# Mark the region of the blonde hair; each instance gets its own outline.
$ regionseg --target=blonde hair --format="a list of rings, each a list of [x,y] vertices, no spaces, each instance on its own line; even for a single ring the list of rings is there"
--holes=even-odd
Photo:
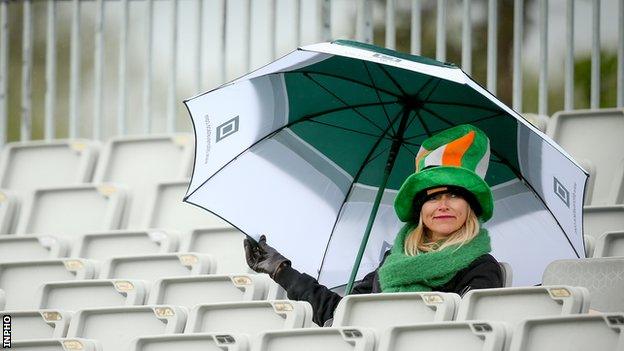
[[[480,230],[480,224],[477,217],[469,206],[465,224],[455,232],[449,235],[441,245],[436,242],[429,241],[431,234],[430,230],[425,226],[422,220],[422,216],[419,216],[418,224],[408,235],[404,244],[404,253],[409,256],[414,256],[424,252],[438,251],[456,244],[458,248],[467,243],[476,237]]]

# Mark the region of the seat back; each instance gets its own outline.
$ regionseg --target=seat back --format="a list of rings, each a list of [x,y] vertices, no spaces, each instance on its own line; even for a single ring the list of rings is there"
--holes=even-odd
[[[624,230],[620,231],[607,232],[603,234],[597,239],[596,246],[594,252],[594,257],[624,257]]]
[[[188,178],[191,169],[193,148],[193,137],[188,134],[168,134],[170,135],[138,136],[115,137],[109,140],[105,145],[94,176],[94,182],[113,182],[126,185],[131,190],[133,200],[129,209],[125,212],[124,222],[131,228],[138,228],[142,227],[146,209],[145,204],[151,190],[158,182]]]
[[[261,333],[252,345],[251,351],[285,351],[301,349],[305,345],[305,350],[314,351],[323,351],[327,350],[338,351],[373,351],[375,348],[375,335],[372,330],[364,328],[314,328],[310,329],[306,329],[275,331],[269,331]]]
[[[243,334],[223,334],[200,333],[196,334],[173,335],[157,336],[147,336],[134,339],[128,351],[165,351],[174,350],[197,351],[247,351],[249,343],[247,336]]]
[[[587,288],[590,292],[591,300],[590,309],[606,312],[615,311],[624,311],[624,294],[620,293],[624,290],[624,274],[622,274],[624,267],[624,257],[619,258],[595,258],[583,259],[557,260],[548,265],[543,275],[543,285],[558,285],[579,286]]]
[[[238,333],[255,334],[263,331],[302,328],[311,325],[311,308],[307,302],[297,301],[279,300],[281,301],[250,301],[230,303],[200,304],[196,306],[191,310],[185,333]]]
[[[190,309],[196,305],[209,303],[232,302],[262,300],[266,298],[268,293],[269,283],[265,277],[261,275],[203,275],[201,276],[187,277],[165,278],[160,279],[155,282],[150,292],[148,304],[167,304],[184,306]]]
[[[72,256],[100,260],[104,260],[119,256],[170,253],[176,251],[178,247],[179,236],[175,233],[168,232],[161,230],[154,229],[152,230],[124,230],[85,234],[78,237],[72,250]]]
[[[53,233],[58,236],[72,239],[81,234],[89,232],[106,231],[120,228],[122,215],[127,198],[127,192],[118,186],[107,184],[91,184],[78,186],[55,188],[43,188],[35,190],[24,205],[24,211],[20,215],[20,220],[16,231],[21,234],[41,233],[46,234]]]
[[[91,181],[100,146],[98,142],[80,139],[72,140],[34,141],[9,143],[3,147],[0,165],[0,187],[12,190],[19,194],[24,194],[36,188],[49,187],[60,187],[87,183]]]
[[[514,351],[562,350],[571,351],[602,350],[624,350],[624,314],[601,314],[599,315],[580,315],[556,317],[547,317],[526,319],[520,323],[514,331],[509,350]]]
[[[185,276],[207,274],[214,273],[216,263],[213,258],[207,255],[194,253],[170,253],[168,254],[144,255],[117,257],[111,258],[104,263],[100,276],[101,279],[130,279],[145,280],[151,283],[158,279],[165,277]]]
[[[50,339],[30,340],[16,341],[11,343],[11,350],[30,351],[68,351],[72,350],[89,351],[99,351],[101,350],[99,342],[95,340],[90,340],[78,338],[65,338],[61,339]]]
[[[57,259],[55,260],[44,260],[22,261],[0,263],[0,289],[3,289],[6,295],[6,310],[30,309],[36,305],[36,293],[39,286],[45,283],[56,281],[62,281],[88,279],[92,279],[96,272],[95,264],[91,261],[79,259]]]
[[[600,110],[586,110],[564,111],[555,113],[549,122],[547,134],[552,138],[577,160],[587,159],[595,166],[596,176],[591,202],[594,205],[614,204],[617,197],[622,195],[614,192],[623,181],[624,155],[613,150],[624,150],[624,140],[621,136],[621,132],[624,128],[624,109],[602,109]]]
[[[14,233],[17,220],[17,217],[19,213],[20,202],[18,197],[10,191],[4,190],[0,190],[0,234]]]
[[[66,256],[69,246],[67,241],[53,236],[21,236],[12,235],[8,236],[0,236],[0,262],[46,259],[53,259]]]
[[[73,338],[77,337],[98,340],[102,346],[102,351],[127,350],[133,338],[150,335],[176,334],[182,332],[186,321],[186,314],[183,309],[173,306],[159,305],[161,306],[146,306],[116,307],[84,309],[75,313],[66,336]]]
[[[463,297],[458,310],[456,320],[461,321],[476,320],[499,321],[513,325],[525,318],[537,316],[553,316],[586,313],[589,307],[589,292],[586,288],[566,286],[539,286],[535,287],[526,287],[471,290]]]
[[[436,292],[434,293],[393,293],[350,295],[343,297],[336,309],[334,316],[333,326],[338,327],[368,327],[380,331],[388,327],[398,325],[428,322],[449,321],[453,319],[460,299],[457,294]]]
[[[42,285],[38,290],[36,300],[39,309],[59,309],[69,311],[75,311],[89,308],[142,305],[147,298],[147,287],[143,281],[113,280],[85,280],[81,281],[75,281],[53,282]]]
[[[146,216],[143,226],[147,228],[161,228],[175,230],[183,233],[187,233],[198,228],[233,228],[228,223],[211,213],[194,205],[183,202],[189,183],[188,179],[181,181],[174,181],[160,182],[153,187],[152,191],[147,200]]]
[[[69,312],[56,310],[17,310],[13,311],[0,313],[3,315],[10,315],[11,329],[11,341],[40,339],[62,338],[66,335],[72,315]]]
[[[584,206],[583,222],[585,235],[590,235],[596,239],[606,232],[624,230],[624,205],[615,205],[611,206]]]
[[[217,273],[224,274],[252,273],[246,262],[243,245],[245,235],[233,228],[206,228],[202,229],[194,229],[183,241],[180,249],[183,251],[198,252],[208,254],[214,257],[218,262]]]
[[[396,326],[384,330],[380,337],[378,351],[403,351],[414,350],[414,345],[423,350],[452,351],[458,350],[467,351],[504,351],[506,339],[510,337],[506,327],[503,323],[495,322],[472,321],[470,322],[455,322],[421,323],[412,325]]]

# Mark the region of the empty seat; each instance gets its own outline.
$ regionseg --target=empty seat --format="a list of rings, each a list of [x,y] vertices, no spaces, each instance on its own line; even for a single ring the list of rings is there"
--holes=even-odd
[[[65,240],[51,236],[24,236],[9,235],[5,236],[0,236],[0,262],[44,259],[52,259],[66,256],[69,246]]]
[[[588,235],[583,235],[583,242],[585,246],[585,252],[586,258],[592,257],[595,249],[595,243],[596,239],[592,236]]]
[[[66,339],[51,339],[27,340],[12,342],[11,346],[11,350],[28,351],[71,351],[75,350],[86,351],[100,351],[99,341],[76,338]]]
[[[279,301],[252,301],[232,303],[222,303],[197,305],[191,310],[185,333],[236,333],[255,334],[267,330],[276,330],[300,328],[308,327],[312,325],[311,319],[312,309],[309,303],[301,301],[293,301],[281,300]]]
[[[505,262],[499,262],[503,276],[504,287],[511,287],[513,283],[513,270],[510,264]]]
[[[189,134],[170,134],[172,135],[129,137],[120,137],[112,138],[106,143],[93,180],[99,182],[113,182],[126,185],[131,189],[133,200],[131,206],[127,212],[124,221],[129,224],[129,228],[137,228],[143,225],[145,206],[149,193],[158,182],[172,180],[185,179],[189,176],[193,158],[193,137]]]
[[[88,140],[76,139],[73,140],[35,141],[10,143],[4,146],[0,168],[0,187],[10,189],[22,194],[35,188],[64,186],[90,182],[92,177],[100,146],[98,142]]]
[[[333,351],[371,351],[375,349],[375,335],[372,330],[364,328],[314,328],[310,329],[305,329],[263,332],[258,337],[252,344],[251,351],[286,351],[295,350],[318,351],[332,350]]]
[[[126,191],[117,186],[104,184],[91,184],[69,187],[36,189],[24,205],[24,210],[20,217],[17,232],[28,234],[34,233],[53,234],[62,237],[73,238],[79,234],[90,232],[107,231],[120,228],[122,215],[126,200]]]
[[[590,291],[591,300],[590,309],[606,312],[617,311],[624,311],[624,278],[624,258],[592,258],[584,259],[556,260],[547,266],[543,275],[543,285],[558,285],[581,286],[586,288]]]
[[[547,317],[527,319],[520,323],[514,331],[509,349],[511,351],[549,351],[553,350],[582,351],[590,350],[597,351],[618,351],[624,349],[624,314],[619,314],[580,315],[557,317]]]
[[[13,233],[16,222],[19,209],[19,200],[17,196],[8,191],[4,190],[0,190],[0,234]]]
[[[186,320],[186,314],[180,307],[160,305],[162,306],[142,306],[83,309],[75,313],[66,336],[73,338],[77,337],[98,340],[102,346],[102,351],[109,351],[126,350],[130,345],[131,339],[142,336],[182,333]]]
[[[210,256],[201,254],[191,253],[173,253],[171,254],[144,255],[117,257],[107,260],[104,264],[100,276],[103,279],[131,279],[144,280],[152,282],[160,278],[167,277],[197,275],[214,273],[216,264]]]
[[[392,327],[383,331],[380,336],[378,351],[405,351],[417,349],[443,351],[503,351],[506,341],[509,337],[506,326],[502,323],[492,322],[475,321],[473,322],[456,322],[422,323],[418,324]]]
[[[58,259],[56,260],[43,260],[0,263],[0,289],[4,289],[6,296],[6,304],[5,309],[10,310],[34,308],[36,301],[36,292],[40,285],[49,282],[88,279],[93,279],[96,270],[93,262],[80,259]]]
[[[132,341],[129,351],[166,351],[173,350],[196,351],[247,351],[249,343],[248,337],[242,334],[223,334],[199,333],[197,334],[169,335],[163,336],[149,336],[137,338]]]
[[[152,254],[168,253],[177,251],[178,245],[178,235],[174,233],[153,229],[155,230],[135,230],[131,231],[127,230],[85,234],[76,239],[71,256],[78,257],[101,260],[105,260],[117,256]]]
[[[160,279],[155,282],[150,292],[148,304],[167,304],[184,306],[190,308],[200,304],[262,300],[267,297],[269,283],[264,275],[204,275],[202,276],[167,278]]]
[[[476,320],[501,321],[513,325],[525,318],[543,316],[555,316],[584,313],[588,312],[590,300],[589,291],[582,287],[558,286],[539,286],[535,287],[526,287],[470,290],[461,300],[456,319],[457,321]]]
[[[596,239],[606,232],[624,230],[624,205],[615,205],[613,206],[585,206],[583,215],[585,235],[591,235]]]
[[[55,310],[18,310],[14,311],[8,311],[0,312],[0,315],[10,315],[11,319],[11,337],[12,341],[37,339],[61,338],[66,336],[71,318],[71,313]]]
[[[624,230],[622,231],[607,232],[603,234],[597,239],[596,246],[594,252],[594,257],[624,257]]]
[[[369,327],[380,331],[388,327],[398,325],[428,322],[449,321],[453,319],[460,298],[458,294],[434,292],[430,293],[394,293],[350,295],[344,297],[339,303],[334,314],[333,326],[344,327],[348,326]]]
[[[162,182],[155,185],[147,201],[146,215],[144,227],[149,228],[161,228],[170,229],[186,233],[197,228],[232,228],[228,223],[211,213],[194,205],[182,202],[188,188],[189,180],[183,181],[174,181]]]
[[[82,281],[71,281],[47,283],[41,286],[37,292],[37,308],[42,309],[57,309],[69,311],[98,307],[130,306],[143,304],[147,298],[147,287],[144,281],[130,280],[86,280]]]
[[[228,229],[198,229],[194,230],[183,240],[180,250],[204,253],[212,255],[218,261],[217,273],[223,274],[252,272],[246,262],[244,254],[243,243],[246,236],[234,228]]]
[[[591,203],[595,205],[614,204],[617,197],[622,195],[616,193],[617,188],[623,181],[622,174],[624,163],[624,155],[613,150],[624,150],[624,140],[621,136],[624,125],[624,109],[604,109],[600,110],[587,110],[565,111],[555,113],[549,122],[547,134],[551,137],[577,160],[588,160],[595,166],[596,174]]]

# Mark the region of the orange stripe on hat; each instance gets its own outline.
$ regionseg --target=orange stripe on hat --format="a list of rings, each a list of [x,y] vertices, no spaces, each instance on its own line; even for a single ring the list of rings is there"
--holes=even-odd
[[[461,166],[461,159],[472,144],[474,140],[475,136],[475,132],[473,130],[466,134],[466,135],[447,144],[442,158],[442,165],[447,166]]]

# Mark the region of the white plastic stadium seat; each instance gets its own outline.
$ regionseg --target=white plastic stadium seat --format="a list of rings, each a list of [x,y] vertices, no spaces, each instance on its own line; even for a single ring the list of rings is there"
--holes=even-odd
[[[263,300],[267,297],[269,283],[264,275],[203,275],[201,276],[187,277],[165,278],[157,280],[151,289],[148,304],[167,304],[183,306],[191,308],[199,304],[204,304],[226,302],[233,302]]]
[[[51,339],[27,340],[12,342],[11,346],[11,350],[26,351],[72,351],[76,350],[83,351],[102,351],[98,341],[85,339],[75,338],[69,339],[65,338],[63,339]]]
[[[312,326],[311,316],[312,310],[310,303],[300,301],[278,300],[280,301],[253,301],[229,303],[204,304],[195,306],[190,313],[185,333],[236,333],[255,334],[262,331],[301,328]]]
[[[124,230],[95,233],[90,233],[82,235],[75,240],[75,244],[72,250],[71,256],[100,260],[105,260],[117,256],[169,253],[177,251],[179,237],[176,233],[172,233],[157,229],[151,229],[149,230]]]
[[[251,351],[289,351],[294,350],[317,351],[324,351],[328,350],[337,351],[373,351],[375,348],[375,335],[372,330],[364,328],[313,328],[309,329],[305,329],[278,331],[273,331],[261,333],[252,345]]]
[[[106,231],[120,228],[122,215],[126,200],[126,191],[117,186],[105,184],[91,184],[77,186],[57,188],[47,188],[35,190],[24,206],[24,210],[21,214],[17,232],[23,234],[39,233],[71,238],[83,233],[89,232]]]
[[[83,309],[75,313],[70,324],[67,337],[77,337],[96,340],[100,341],[103,351],[127,350],[133,338],[151,335],[176,334],[182,332],[186,321],[186,314],[183,309],[173,306],[160,305],[162,306],[142,306]]]
[[[555,350],[578,351],[615,351],[624,350],[624,314],[616,314],[580,315],[557,317],[547,317],[526,319],[518,325],[513,334],[509,351],[548,351]]]
[[[620,231],[607,232],[600,236],[597,240],[595,249],[594,253],[594,257],[624,257],[624,230]]]
[[[245,235],[233,228],[229,229],[218,229],[212,228],[210,229],[197,229],[192,231],[181,244],[180,250],[204,253],[212,255],[218,262],[217,273],[223,274],[252,272],[246,263],[243,245]]]
[[[38,287],[43,284],[48,282],[89,279],[93,279],[96,270],[93,262],[80,259],[58,259],[56,260],[41,260],[0,263],[0,289],[4,290],[6,294],[6,310],[12,310],[33,308],[36,303],[36,292]]]
[[[464,295],[461,301],[456,318],[457,321],[481,320],[505,322],[512,326],[525,318],[543,316],[557,316],[584,313],[588,312],[590,300],[589,291],[582,287],[558,286],[539,286],[535,287],[523,287],[473,290]]]
[[[624,311],[624,278],[624,257],[619,258],[600,258],[557,260],[548,265],[545,270],[543,276],[543,285],[558,285],[581,286],[586,288],[590,291],[591,300],[590,309],[605,312]]]
[[[583,235],[583,242],[585,246],[585,252],[586,258],[589,258],[593,256],[593,253],[595,249],[595,246],[596,238],[590,235]]]
[[[11,337],[12,341],[37,339],[64,338],[67,332],[71,318],[71,313],[65,311],[51,310],[18,310],[14,311],[8,311],[0,312],[0,315],[5,315],[7,314],[11,316]]]
[[[169,254],[144,255],[117,257],[112,258],[104,263],[100,276],[101,279],[130,279],[145,280],[151,283],[159,278],[179,276],[190,276],[214,273],[216,264],[212,257],[207,255],[192,253],[173,253]]]
[[[391,326],[416,323],[448,321],[453,320],[454,315],[460,299],[459,295],[451,293],[430,292],[426,293],[393,293],[350,295],[344,297],[339,303],[334,314],[333,326],[338,327],[356,326],[361,327],[369,327],[379,331]]]
[[[612,206],[585,206],[583,215],[585,235],[591,235],[596,239],[606,232],[613,231],[624,230],[624,205],[616,205]]]
[[[66,256],[69,248],[68,242],[60,238],[45,235],[39,236],[27,236],[7,235],[5,236],[0,236],[0,262],[15,261],[43,259],[52,259]]]
[[[190,334],[141,337],[133,340],[128,350],[131,351],[168,351],[173,350],[196,351],[247,351],[249,346],[249,341],[247,336],[243,334],[220,334],[202,333],[200,334]]]
[[[0,234],[13,233],[19,211],[19,198],[15,195],[8,191],[4,190],[0,190]]]
[[[624,173],[624,154],[615,150],[624,150],[624,139],[621,134],[624,129],[624,109],[603,109],[599,110],[586,110],[564,111],[555,113],[548,124],[548,135],[552,138],[577,160],[589,160],[596,168],[596,178],[592,196],[591,205],[608,205],[617,203],[618,199],[622,198],[622,185]]]
[[[504,277],[503,282],[504,280],[504,287],[511,287],[513,283],[513,271],[512,267],[509,263],[505,262],[499,262],[500,267]]]
[[[547,130],[547,126],[550,118],[546,115],[543,115],[531,113],[523,113],[522,116],[534,126],[541,131],[545,133]]]
[[[6,301],[6,297],[5,293],[1,288],[0,290],[0,310],[4,310],[5,308]]]
[[[189,177],[193,159],[193,136],[189,134],[172,134],[170,135],[130,137],[120,137],[112,138],[106,143],[94,177],[94,182],[112,182],[126,185],[131,190],[133,200],[131,206],[124,219],[130,229],[142,226],[146,210],[145,206],[149,193],[158,182],[172,180],[185,179]]]
[[[469,322],[456,322],[422,323],[388,328],[382,332],[377,351],[405,351],[417,349],[443,351],[503,351],[507,340],[510,336],[505,325],[497,322],[473,321]]]
[[[197,228],[233,228],[229,224],[213,214],[205,210],[184,202],[183,199],[188,187],[189,181],[186,180],[182,181],[169,181],[156,184],[152,189],[147,201],[145,222],[143,226],[147,228],[161,228],[170,229],[186,233]]]
[[[57,187],[87,183],[91,181],[100,146],[99,142],[80,139],[72,140],[36,141],[10,143],[4,146],[0,166],[0,187],[10,189],[22,194],[35,188],[50,187]]]
[[[145,282],[136,280],[84,280],[82,281],[73,281],[55,282],[47,283],[39,287],[37,291],[37,308],[42,309],[58,309],[68,311],[75,311],[88,308],[142,305],[147,298],[147,287]]]

